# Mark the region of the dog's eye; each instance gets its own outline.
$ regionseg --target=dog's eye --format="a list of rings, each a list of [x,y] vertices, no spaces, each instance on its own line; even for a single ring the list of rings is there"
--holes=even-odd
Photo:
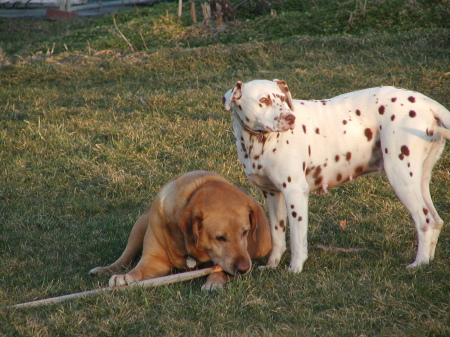
[[[248,235],[249,231],[250,230],[245,230],[243,233],[243,237],[246,237]]]
[[[260,99],[260,103],[264,104],[269,105],[269,99],[266,97],[264,97]]]
[[[225,242],[228,240],[223,236],[217,236],[216,239],[217,241],[221,242]]]

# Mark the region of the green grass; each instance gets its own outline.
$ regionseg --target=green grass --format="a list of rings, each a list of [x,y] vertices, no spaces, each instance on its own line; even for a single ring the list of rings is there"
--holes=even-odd
[[[322,98],[357,89],[382,85],[393,85],[420,91],[450,108],[449,29],[437,15],[434,21],[429,14],[448,9],[446,1],[434,1],[415,9],[400,7],[398,1],[386,2],[401,20],[379,30],[382,20],[373,7],[354,29],[343,12],[327,27],[316,23],[314,13],[331,13],[323,2],[301,1],[302,9],[294,1],[276,2],[277,18],[239,13],[238,20],[220,29],[189,25],[187,18],[175,20],[176,3],[171,3],[114,14],[118,27],[134,46],[134,53],[116,31],[111,15],[95,19],[56,22],[41,20],[0,20],[0,306],[72,293],[107,286],[108,276],[92,278],[86,274],[93,267],[111,262],[121,254],[131,227],[161,186],[177,174],[198,169],[216,171],[262,200],[261,194],[247,181],[237,159],[230,117],[221,104],[221,96],[239,80],[280,78],[286,80],[295,98]],[[164,287],[104,294],[35,309],[0,310],[0,336],[444,336],[450,334],[449,282],[450,240],[448,225],[443,227],[434,262],[427,268],[411,271],[404,268],[415,259],[416,233],[408,214],[383,176],[370,176],[341,186],[322,196],[310,195],[309,257],[303,272],[297,275],[286,272],[290,253],[286,253],[279,268],[250,274],[230,281],[222,293],[201,293],[202,279]],[[435,168],[431,188],[435,205],[446,224],[450,223],[450,153],[447,147]],[[364,249],[356,253],[323,251],[317,245]],[[400,13],[415,10],[417,25],[413,28]],[[339,220],[347,220],[346,230],[339,229]],[[303,31],[299,29],[299,22],[310,22]]]

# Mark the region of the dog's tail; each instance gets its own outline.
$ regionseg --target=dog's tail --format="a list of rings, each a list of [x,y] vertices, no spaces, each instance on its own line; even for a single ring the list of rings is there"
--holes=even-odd
[[[450,111],[445,108],[444,106],[439,103],[435,101],[433,101],[433,105],[430,109],[433,115],[437,121],[439,125],[434,126],[432,130],[440,134],[449,141],[450,141]]]

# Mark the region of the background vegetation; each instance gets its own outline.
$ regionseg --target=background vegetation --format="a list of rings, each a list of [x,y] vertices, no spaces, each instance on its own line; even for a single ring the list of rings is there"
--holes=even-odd
[[[182,20],[176,19],[176,3],[165,3],[100,17],[65,21],[0,19],[0,306],[104,287],[109,277],[90,278],[87,273],[92,267],[112,262],[120,255],[132,225],[162,185],[174,175],[197,169],[217,171],[261,200],[261,194],[248,183],[237,159],[229,114],[221,107],[221,96],[239,80],[285,78],[295,98],[322,98],[371,86],[392,85],[417,90],[450,107],[450,53],[449,1],[420,1],[255,1],[230,1],[238,7],[221,27],[191,24],[186,3]],[[450,234],[445,225],[438,244],[436,260],[427,268],[412,271],[404,269],[414,258],[417,244],[415,231],[408,214],[383,176],[370,176],[332,190],[324,196],[310,196],[310,256],[301,275],[288,273],[289,252],[276,270],[253,273],[230,281],[223,292],[201,293],[203,279],[155,289],[126,290],[34,309],[0,309],[0,335],[11,336],[444,336],[449,335],[449,282]],[[450,153],[447,148],[435,168],[431,190],[435,204],[446,224],[450,223]],[[318,246],[364,249],[356,253],[319,250]]]

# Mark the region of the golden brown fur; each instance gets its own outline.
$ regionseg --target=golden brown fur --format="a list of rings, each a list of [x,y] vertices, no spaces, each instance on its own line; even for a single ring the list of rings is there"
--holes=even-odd
[[[271,250],[271,240],[268,222],[260,205],[250,196],[230,183],[224,178],[216,173],[201,171],[193,171],[174,179],[164,186],[156,196],[151,204],[136,222],[130,234],[126,248],[121,257],[110,266],[93,268],[89,273],[94,274],[113,273],[130,264],[135,256],[142,252],[142,256],[136,267],[126,274],[111,276],[110,286],[120,286],[142,280],[166,275],[173,269],[191,269],[191,263],[200,264],[211,262],[221,266],[225,272],[211,274],[202,288],[209,290],[223,287],[228,274],[234,275],[247,273],[251,267],[251,259],[266,256]]]

